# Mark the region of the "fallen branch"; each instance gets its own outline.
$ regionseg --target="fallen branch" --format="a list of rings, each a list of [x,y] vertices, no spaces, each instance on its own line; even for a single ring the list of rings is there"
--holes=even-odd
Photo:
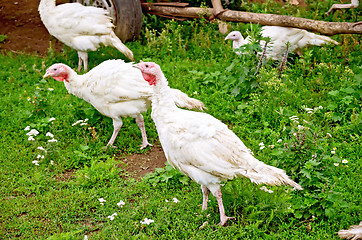
[[[268,25],[288,27],[293,27],[307,30],[320,33],[325,35],[346,34],[362,34],[362,22],[355,23],[345,22],[328,22],[308,19],[289,16],[272,14],[266,14],[245,12],[239,11],[228,10],[219,13],[215,17],[223,21],[229,21],[251,23],[258,23],[262,25]],[[175,17],[179,16],[184,17],[193,18],[208,17],[213,15],[213,8],[182,7],[169,7],[165,6],[143,5],[144,12],[153,13]]]

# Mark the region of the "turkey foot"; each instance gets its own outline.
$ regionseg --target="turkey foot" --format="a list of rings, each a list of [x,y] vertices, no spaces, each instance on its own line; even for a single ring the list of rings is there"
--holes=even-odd
[[[226,225],[229,219],[230,220],[236,220],[236,218],[234,217],[227,217],[226,215],[222,217],[222,216],[219,217],[223,220],[220,221],[219,225],[223,226],[227,226]]]
[[[143,149],[147,147],[148,146],[152,147],[153,145],[147,142],[148,143],[142,143],[141,147],[139,148],[142,149]]]

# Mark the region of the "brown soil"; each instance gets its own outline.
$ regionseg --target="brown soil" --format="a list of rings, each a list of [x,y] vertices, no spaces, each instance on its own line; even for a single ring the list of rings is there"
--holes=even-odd
[[[46,54],[49,47],[49,43],[52,38],[51,37],[42,23],[37,9],[39,4],[40,0],[8,0],[0,2],[0,35],[7,35],[5,42],[0,43],[0,49],[4,49],[9,51],[18,52],[29,53],[38,55],[42,55]],[[55,41],[55,49],[60,51],[62,49],[62,45],[59,41]],[[69,1],[63,0],[58,0],[57,3],[63,3]]]
[[[129,177],[137,178],[141,178],[142,177],[146,174],[150,172],[154,172],[156,168],[161,168],[165,166],[165,162],[167,161],[161,146],[154,146],[145,154],[136,154],[121,158],[119,159],[123,162],[120,165],[121,169],[125,167],[125,171],[129,174]]]

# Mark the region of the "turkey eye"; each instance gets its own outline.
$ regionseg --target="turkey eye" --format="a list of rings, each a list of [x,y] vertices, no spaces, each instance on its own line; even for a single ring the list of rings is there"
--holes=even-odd
[[[145,67],[148,68],[148,65],[146,63]]]
[[[58,68],[54,68],[54,71],[58,70],[56,69]]]

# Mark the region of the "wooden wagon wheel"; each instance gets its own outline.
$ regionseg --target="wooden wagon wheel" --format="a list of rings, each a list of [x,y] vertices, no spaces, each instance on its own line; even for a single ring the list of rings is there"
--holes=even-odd
[[[139,0],[70,0],[73,2],[78,2],[84,5],[89,6],[101,7],[108,11],[114,25],[116,26],[114,31],[116,34],[123,42],[137,38],[140,34],[142,25],[142,11],[141,4]]]

